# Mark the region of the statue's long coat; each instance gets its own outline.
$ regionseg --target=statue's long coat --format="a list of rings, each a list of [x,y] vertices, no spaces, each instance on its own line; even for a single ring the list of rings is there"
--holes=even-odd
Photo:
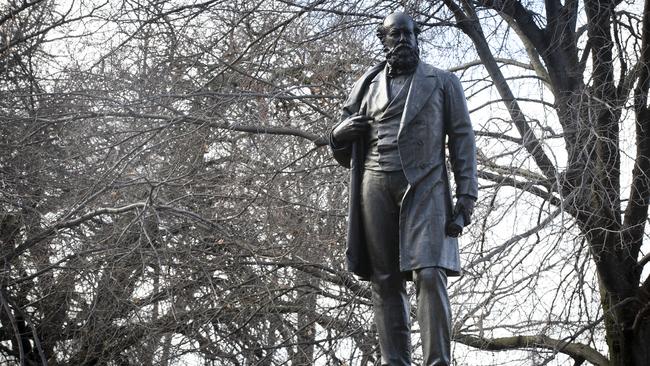
[[[457,275],[461,271],[457,239],[445,235],[445,224],[452,214],[451,191],[446,167],[445,138],[448,137],[449,158],[456,185],[456,194],[477,197],[476,149],[474,135],[462,87],[459,80],[455,75],[420,62],[413,77],[407,98],[398,135],[398,147],[403,169],[409,185],[402,202],[400,214],[400,269],[406,273],[419,268],[437,266],[445,268],[450,275]],[[360,202],[361,184],[365,154],[365,141],[360,141],[340,147],[336,146],[330,136],[330,143],[335,159],[343,166],[351,169],[349,200],[347,251],[347,262],[349,270],[365,279],[369,278],[371,273],[362,226]],[[378,81],[378,74],[386,63],[382,63],[367,71],[354,85],[350,94],[344,105],[341,121],[356,113],[363,113],[365,106],[363,102],[370,84]]]

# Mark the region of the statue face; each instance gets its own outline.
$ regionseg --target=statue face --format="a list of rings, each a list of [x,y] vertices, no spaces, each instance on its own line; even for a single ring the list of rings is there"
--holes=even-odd
[[[384,36],[382,40],[387,61],[396,74],[402,73],[406,73],[418,64],[419,56],[419,52],[417,38],[415,31],[416,26],[412,18],[404,13],[393,13],[384,19],[383,26]]]
[[[395,13],[386,17],[383,23],[386,33],[383,42],[384,48],[386,52],[395,51],[403,46],[412,49],[417,48],[417,39],[415,33],[413,20],[407,15],[403,13]]]

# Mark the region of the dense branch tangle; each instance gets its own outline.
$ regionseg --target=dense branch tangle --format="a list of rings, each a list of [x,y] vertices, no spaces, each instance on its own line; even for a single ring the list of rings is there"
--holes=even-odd
[[[338,114],[338,106],[355,79],[382,56],[374,36],[374,22],[400,5],[395,2],[206,1],[114,2],[92,9],[78,3],[60,10],[50,1],[12,1],[0,17],[0,137],[0,233],[3,259],[0,361],[26,363],[168,365],[199,359],[216,365],[343,364],[365,365],[377,361],[375,335],[370,323],[368,287],[350,276],[343,267],[346,172],[333,167],[322,138]],[[468,272],[451,283],[455,341],[473,348],[499,352],[495,365],[559,364],[634,365],[647,358],[649,281],[641,279],[640,253],[646,229],[650,163],[648,88],[650,84],[647,11],[614,2],[544,1],[401,1],[423,24],[422,55],[459,74],[465,83],[481,149],[481,199],[475,221],[461,250]],[[472,351],[456,347],[457,364],[475,365]],[[634,129],[634,152],[625,150],[625,133]],[[608,352],[601,335],[606,328]]]

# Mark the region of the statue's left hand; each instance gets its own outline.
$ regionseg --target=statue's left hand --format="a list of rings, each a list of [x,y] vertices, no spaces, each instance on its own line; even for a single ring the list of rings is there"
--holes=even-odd
[[[474,208],[475,204],[475,200],[471,197],[466,195],[461,195],[457,197],[457,198],[454,210],[454,218],[456,218],[459,214],[463,216],[464,226],[468,226],[471,222],[471,218]]]
[[[469,225],[471,222],[471,217],[475,203],[473,198],[469,196],[461,195],[457,199],[452,218],[452,220],[447,223],[446,228],[446,234],[452,237],[456,237],[460,236],[463,230],[463,227]]]

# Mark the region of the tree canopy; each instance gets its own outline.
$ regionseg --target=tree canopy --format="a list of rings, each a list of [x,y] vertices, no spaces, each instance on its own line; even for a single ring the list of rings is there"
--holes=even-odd
[[[11,0],[0,6],[0,220],[0,363],[32,365],[366,365],[379,363],[367,283],[356,280],[344,267],[347,172],[332,160],[324,141],[354,80],[383,57],[375,32],[377,23],[393,10],[408,10],[421,25],[420,45],[423,61],[456,73],[463,83],[477,137],[480,186],[475,222],[461,238],[464,275],[449,284],[453,313],[453,353],[455,365],[557,365],[642,366],[650,359],[650,288],[647,220],[650,201],[650,113],[647,106],[650,83],[650,2],[587,0],[444,0],[440,1],[210,0]]]

